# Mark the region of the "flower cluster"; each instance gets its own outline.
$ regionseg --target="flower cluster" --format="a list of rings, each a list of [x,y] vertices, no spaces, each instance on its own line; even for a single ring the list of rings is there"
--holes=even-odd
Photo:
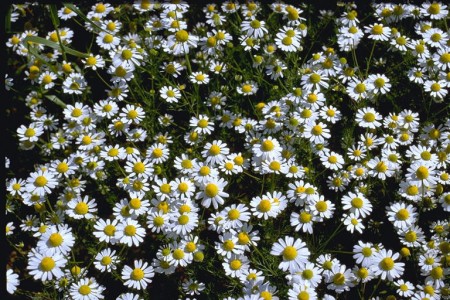
[[[51,18],[51,30],[41,23],[9,36],[7,43],[9,58],[17,61],[9,66],[19,78],[6,76],[4,85],[17,103],[22,99],[29,111],[28,122],[12,129],[20,150],[29,152],[34,168],[22,174],[14,168],[22,162],[8,157],[6,238],[23,258],[10,264],[6,274],[8,293],[29,293],[27,282],[38,281],[49,298],[86,299],[153,299],[158,292],[177,285],[169,298],[210,297],[214,299],[337,299],[342,293],[353,299],[379,299],[379,294],[416,299],[447,299],[450,292],[448,277],[450,270],[449,214],[450,210],[450,112],[447,93],[450,86],[450,48],[447,5],[427,2],[420,5],[382,3],[369,5],[364,19],[355,4],[344,4],[335,11],[315,11],[312,5],[228,1],[192,7],[185,1],[158,2],[139,0],[131,4],[112,5],[103,1],[87,7],[28,4],[11,6],[10,21],[15,25],[33,11]],[[333,33],[329,40],[322,37],[323,32]],[[20,79],[27,87],[18,89]]]

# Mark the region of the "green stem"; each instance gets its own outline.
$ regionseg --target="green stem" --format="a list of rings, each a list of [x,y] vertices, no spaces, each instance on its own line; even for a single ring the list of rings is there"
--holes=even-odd
[[[369,56],[369,58],[367,62],[365,74],[366,79],[367,78],[370,64],[374,51],[377,41],[375,40],[372,47],[371,52]]]

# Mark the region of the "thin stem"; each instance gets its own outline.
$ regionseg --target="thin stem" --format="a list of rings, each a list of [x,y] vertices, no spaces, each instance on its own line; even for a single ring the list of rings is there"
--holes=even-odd
[[[366,79],[367,78],[370,64],[374,51],[377,41],[375,40],[372,47],[371,52],[369,56],[369,58],[367,62],[365,74]]]

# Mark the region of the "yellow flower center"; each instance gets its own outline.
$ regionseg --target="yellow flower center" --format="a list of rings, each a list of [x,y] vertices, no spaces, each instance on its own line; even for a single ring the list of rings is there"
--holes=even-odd
[[[50,257],[44,257],[41,261],[40,265],[40,269],[45,272],[51,271],[55,266],[55,261]]]
[[[238,235],[238,243],[241,245],[245,245],[249,243],[250,241],[250,239],[247,233],[245,232],[240,232]]]
[[[103,40],[103,42],[108,44],[113,42],[113,35],[109,34],[105,34]]]
[[[282,44],[288,46],[292,44],[293,42],[292,38],[288,36],[284,37],[282,40]]]
[[[303,274],[301,274],[304,279],[308,280],[312,278],[313,278],[314,274],[312,270],[308,269],[305,270],[301,273]]]
[[[240,217],[240,213],[239,210],[235,209],[232,209],[228,211],[228,218],[231,220],[235,220],[239,218]]]
[[[213,144],[210,148],[209,151],[210,154],[215,156],[219,154],[220,154],[221,149],[220,148],[218,145]]]
[[[205,188],[205,194],[209,197],[211,198],[217,196],[219,192],[219,189],[217,185],[213,183],[208,183]]]
[[[437,92],[441,90],[441,87],[439,83],[432,83],[430,87],[433,92]]]
[[[312,134],[317,136],[322,134],[323,129],[322,128],[320,125],[315,125],[314,127],[313,125],[311,132]]]
[[[114,225],[109,224],[104,227],[103,232],[108,236],[114,236],[116,229]]]
[[[103,266],[107,266],[107,265],[111,264],[112,260],[110,256],[106,256],[102,257],[102,258],[100,262]]]
[[[333,283],[336,285],[343,285],[345,283],[345,279],[346,279],[344,275],[345,274],[339,273],[338,273],[333,276]]]
[[[366,91],[366,87],[364,83],[358,83],[355,87],[355,91],[359,94],[361,94],[365,92]]]
[[[176,40],[181,43],[188,41],[189,37],[189,35],[187,31],[185,30],[180,30],[176,32],[175,37]]]
[[[164,225],[164,218],[160,216],[158,216],[153,219],[153,223],[156,227],[160,227],[160,226]]]
[[[182,193],[184,193],[188,191],[189,187],[189,185],[185,182],[181,182],[178,186],[178,190]]]
[[[124,230],[125,235],[130,236],[134,236],[136,233],[136,227],[133,225],[127,225]]]
[[[320,212],[325,212],[327,210],[328,206],[326,202],[321,200],[319,201],[315,204],[316,209]]]
[[[337,157],[333,155],[332,155],[328,158],[328,162],[332,164],[335,164],[337,161]]]
[[[136,198],[134,198],[130,200],[129,204],[132,209],[139,209],[141,207],[141,203],[140,199]]]
[[[226,240],[223,244],[223,248],[227,251],[231,251],[233,250],[235,245],[234,244],[232,240]]]
[[[87,295],[89,295],[91,292],[91,288],[87,285],[81,285],[78,290],[79,293],[84,296]]]
[[[242,91],[245,93],[250,93],[252,90],[252,86],[248,84],[246,84],[242,86]]]
[[[136,162],[133,167],[133,171],[136,173],[140,174],[145,172],[145,166],[143,162]]]
[[[271,208],[271,204],[270,200],[266,199],[262,199],[258,205],[258,207],[259,211],[264,212],[268,212]]]
[[[101,4],[97,4],[95,10],[97,13],[101,13],[105,12],[106,8],[104,4],[100,3]]]
[[[309,293],[306,291],[302,291],[297,295],[297,299],[300,300],[309,300],[310,298]]]
[[[375,35],[381,35],[383,32],[383,26],[381,25],[375,24],[377,25],[374,25],[372,29],[372,33]]]
[[[269,168],[274,171],[279,171],[281,167],[281,164],[277,161],[273,161],[269,164]]]
[[[441,8],[439,3],[434,3],[430,5],[427,11],[429,13],[433,15],[436,15],[440,13]]]
[[[297,251],[295,247],[291,246],[286,246],[282,253],[284,260],[290,261],[294,260],[297,256]]]
[[[313,216],[309,213],[304,211],[302,211],[299,216],[299,219],[301,223],[309,223],[311,221],[312,217]]]
[[[316,73],[312,73],[314,74],[311,74],[309,78],[311,83],[316,84],[320,82],[321,78],[322,77],[318,74]]]
[[[430,273],[430,276],[434,279],[436,280],[441,279],[444,275],[444,273],[442,267],[438,266],[434,268],[433,268]]]
[[[37,176],[35,180],[34,185],[38,187],[43,187],[47,184],[48,180],[47,181],[46,177],[42,176]]]
[[[394,262],[392,258],[388,257],[384,258],[383,258],[379,264],[380,268],[386,271],[392,270],[394,267]]]
[[[415,173],[418,179],[423,180],[429,177],[429,171],[427,167],[425,166],[420,166],[416,171]]]
[[[85,215],[88,211],[89,207],[88,206],[85,202],[78,202],[74,209],[75,213],[81,215]]]
[[[358,208],[358,209],[363,207],[363,201],[361,198],[357,197],[356,197],[351,200],[351,204],[354,208]]]
[[[230,264],[230,268],[233,270],[239,270],[241,268],[242,264],[242,262],[240,260],[236,259],[232,260],[231,260]]]
[[[52,247],[56,247],[60,246],[63,242],[63,237],[58,233],[54,233],[52,234],[51,234],[48,241]]]
[[[409,211],[407,209],[403,208],[399,210],[396,214],[396,216],[398,219],[403,221],[408,219],[409,217]]]
[[[186,225],[189,221],[189,216],[187,215],[180,215],[182,216],[178,217],[178,223],[181,225]]]
[[[144,274],[143,270],[139,268],[135,268],[131,273],[130,276],[132,280],[139,281],[143,279],[144,278]]]

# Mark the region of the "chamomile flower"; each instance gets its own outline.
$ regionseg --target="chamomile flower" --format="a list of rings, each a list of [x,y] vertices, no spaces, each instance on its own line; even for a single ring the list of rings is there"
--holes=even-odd
[[[167,41],[163,46],[164,51],[171,53],[176,56],[180,56],[189,53],[191,48],[196,48],[199,40],[198,36],[190,33],[184,29],[180,29],[173,34],[168,36]]]
[[[36,280],[40,280],[44,282],[62,277],[64,274],[61,269],[65,267],[67,261],[61,253],[57,252],[52,254],[42,253],[33,248],[28,254],[28,264],[27,269],[30,275]]]
[[[28,127],[24,125],[21,125],[17,130],[17,134],[19,138],[19,141],[33,142],[37,142],[38,141],[40,136],[44,133],[43,127],[41,125],[40,127],[38,123],[31,123]]]
[[[77,300],[93,300],[104,299],[102,293],[106,288],[102,286],[96,282],[95,278],[83,278],[78,281],[72,283],[69,289],[70,294],[72,299]]]
[[[55,177],[54,173],[49,170],[39,170],[36,172],[32,172],[27,179],[27,183],[25,189],[28,193],[32,193],[41,196],[43,196],[47,194],[51,194],[53,189],[58,185],[58,183]]]
[[[339,154],[333,151],[328,151],[330,152],[327,152],[323,155],[321,155],[320,159],[325,168],[332,170],[338,170],[342,168],[342,167],[345,162],[343,157]]]
[[[421,5],[420,11],[422,15],[427,16],[428,16],[433,20],[437,20],[444,19],[448,14],[448,12],[447,5],[437,2],[435,2],[431,3],[427,1]]]
[[[358,124],[361,127],[374,129],[380,126],[381,126],[380,120],[382,119],[382,116],[372,108],[370,107],[365,107],[357,111],[355,120]]]
[[[375,275],[380,276],[383,280],[387,279],[389,281],[393,281],[394,279],[402,276],[404,271],[404,263],[395,261],[400,257],[399,253],[395,253],[391,250],[382,249],[374,254],[374,264],[378,267],[374,269]]]
[[[192,73],[189,77],[190,81],[195,84],[200,84],[198,85],[207,84],[210,80],[209,75],[200,71],[201,72],[192,72]]]
[[[93,233],[96,238],[97,238],[99,242],[103,242],[109,243],[113,245],[117,242],[117,226],[120,220],[116,219],[106,219],[106,221],[102,219],[98,219],[94,225],[94,229]]]
[[[219,236],[219,242],[215,242],[215,248],[217,253],[227,258],[231,257],[234,253],[238,255],[243,254],[245,249],[245,245],[242,245],[239,241],[238,237],[234,235],[233,234],[233,233],[229,231],[225,231],[222,235]]]
[[[445,89],[446,85],[445,81],[443,80],[426,80],[424,84],[424,89],[427,93],[428,91],[432,97],[441,99],[445,97],[448,93],[448,89]]]
[[[168,160],[169,156],[169,148],[164,144],[160,143],[156,143],[148,148],[147,151],[147,158],[149,159],[151,163],[156,164],[161,164]]]
[[[203,157],[206,157],[206,163],[210,164],[214,166],[221,163],[227,157],[225,156],[229,154],[229,148],[228,148],[226,143],[225,143],[220,140],[215,140],[212,142],[208,142],[204,147],[202,153]]]
[[[347,268],[342,264],[333,264],[330,270],[325,276],[325,280],[328,284],[326,289],[333,290],[339,294],[345,291],[349,291],[355,284],[354,282],[355,276],[351,271],[351,269]]]
[[[252,81],[247,81],[242,84],[242,85],[237,87],[237,91],[239,94],[246,95],[246,96],[255,94],[258,90],[258,86],[256,82]]]
[[[353,234],[353,233],[355,230],[361,233],[365,227],[362,222],[362,220],[353,213],[351,213],[347,215],[345,214],[343,214],[342,223],[343,221],[344,226],[346,226],[346,230]]]
[[[391,35],[391,28],[384,26],[380,23],[375,23],[370,26],[365,26],[365,31],[368,35],[368,38],[373,40],[376,41],[388,41]]]
[[[396,290],[399,295],[403,297],[409,297],[413,296],[414,292],[414,286],[411,282],[403,280],[404,279],[399,279],[395,281],[394,280],[394,284],[397,288],[397,290]]]
[[[253,198],[252,199],[250,203],[252,214],[258,218],[264,218],[264,220],[266,220],[270,217],[275,217],[277,216],[276,205],[272,199],[266,196],[261,197],[257,196]]]
[[[350,192],[342,198],[343,209],[348,210],[352,213],[357,217],[361,216],[363,218],[370,215],[370,214],[372,210],[372,205],[368,199],[361,193],[357,192],[358,193],[354,193]]]
[[[302,210],[298,213],[296,212],[292,212],[290,218],[290,223],[292,227],[293,227],[295,231],[300,231],[311,234],[313,233],[313,229],[312,225],[313,225],[317,218],[316,216],[306,210]]]
[[[288,269],[291,274],[297,272],[307,263],[310,252],[306,246],[306,244],[300,239],[295,239],[289,236],[284,237],[286,238],[279,238],[277,242],[272,246],[270,254],[277,256],[282,256],[283,260],[279,265],[279,268],[284,271],[288,271]]]
[[[170,215],[170,228],[171,226],[173,232],[180,236],[188,234],[194,230],[198,225],[198,217],[197,213],[193,212],[187,212],[179,213],[181,212],[177,212]]]
[[[97,205],[95,199],[90,199],[89,201],[89,196],[85,196],[84,198],[79,197],[71,200],[67,204],[66,214],[71,217],[75,219],[87,219],[87,220],[95,218],[95,214],[97,211]]]
[[[334,204],[329,200],[325,200],[324,196],[320,196],[310,201],[308,207],[312,214],[318,217],[318,219],[322,220],[323,219],[328,219],[332,217],[335,209],[335,204]]]
[[[87,87],[87,82],[82,74],[74,72],[69,75],[63,82],[63,93],[70,94],[75,94],[79,95],[82,94]]]
[[[169,254],[167,261],[172,265],[176,267],[179,266],[184,267],[191,263],[193,259],[193,254],[189,252],[185,252],[182,243],[175,242],[171,244],[171,251]]]
[[[312,123],[306,125],[303,133],[303,137],[311,141],[312,143],[317,144],[321,144],[325,142],[325,140],[331,137],[330,132],[330,131],[327,127],[327,125],[321,122],[315,123],[317,122],[310,122]]]
[[[193,196],[195,191],[195,187],[191,180],[186,177],[180,177],[170,182],[170,184],[172,188],[173,193],[173,197],[178,198],[182,200],[186,199],[190,199]]]
[[[56,253],[60,253],[63,255],[67,255],[70,251],[75,243],[75,238],[72,233],[72,229],[66,225],[64,226],[54,225],[49,227],[41,236],[37,244],[37,250],[42,253],[47,253],[48,255],[52,255]]]
[[[127,161],[125,167],[125,171],[132,177],[147,179],[153,176],[154,170],[153,163],[149,160],[151,159],[145,158],[146,159],[142,160],[139,158],[131,158],[131,159]]]
[[[82,61],[85,65],[85,68],[90,68],[95,71],[95,70],[104,68],[105,64],[105,61],[102,56],[98,55],[98,54],[94,56],[92,53],[88,58],[82,60]]]
[[[116,251],[109,248],[106,248],[96,254],[94,264],[95,268],[101,271],[102,272],[111,272],[112,270],[116,270],[118,261],[118,257],[116,255]]]
[[[226,275],[231,277],[234,278],[240,278],[249,268],[250,267],[249,260],[245,255],[241,254],[231,254],[230,256],[225,258],[223,263],[222,264],[223,267]]]
[[[44,89],[51,89],[55,84],[54,80],[58,78],[57,77],[56,74],[50,71],[46,71],[42,73],[41,74],[38,79],[41,84],[43,85]]]
[[[9,294],[14,294],[17,289],[17,288],[19,285],[19,275],[15,273],[14,272],[12,269],[8,269],[6,272],[6,289]]]
[[[212,131],[214,131],[214,123],[210,120],[208,116],[204,115],[199,115],[199,117],[192,117],[190,120],[190,127],[194,127],[194,131],[199,133],[202,134],[211,134]]]
[[[129,247],[133,246],[139,246],[140,243],[142,243],[146,233],[144,228],[139,224],[137,220],[130,219],[126,219],[119,223],[116,228],[117,232],[116,238],[120,243],[125,244]]]
[[[395,227],[404,230],[408,228],[415,223],[417,215],[415,206],[410,205],[412,204],[407,205],[403,202],[396,202],[387,207],[386,208],[386,213],[389,221],[391,221]]]
[[[174,87],[168,86],[163,86],[160,90],[159,92],[162,99],[163,98],[166,102],[171,103],[177,103],[178,101],[181,97],[181,93],[179,89]]]
[[[132,267],[125,265],[121,273],[121,277],[124,281],[124,285],[131,288],[139,290],[145,290],[148,284],[152,282],[152,278],[153,278],[155,274],[154,272],[154,268],[146,262],[142,260],[135,260]]]
[[[223,225],[224,229],[238,228],[242,227],[244,223],[249,221],[251,216],[248,207],[247,207],[243,204],[232,204],[231,206],[227,206],[221,213],[223,217],[224,221]]]
[[[209,208],[212,204],[215,209],[219,209],[217,208],[224,203],[224,198],[228,198],[230,194],[224,192],[224,188],[229,183],[222,178],[217,178],[219,179],[209,181],[204,183],[200,186],[200,191],[196,195],[196,199],[202,200],[201,201],[202,206]]]
[[[428,187],[435,186],[437,182],[435,166],[430,164],[424,163],[420,161],[416,161],[409,167],[407,171],[406,178],[412,183],[419,187],[424,186]]]

